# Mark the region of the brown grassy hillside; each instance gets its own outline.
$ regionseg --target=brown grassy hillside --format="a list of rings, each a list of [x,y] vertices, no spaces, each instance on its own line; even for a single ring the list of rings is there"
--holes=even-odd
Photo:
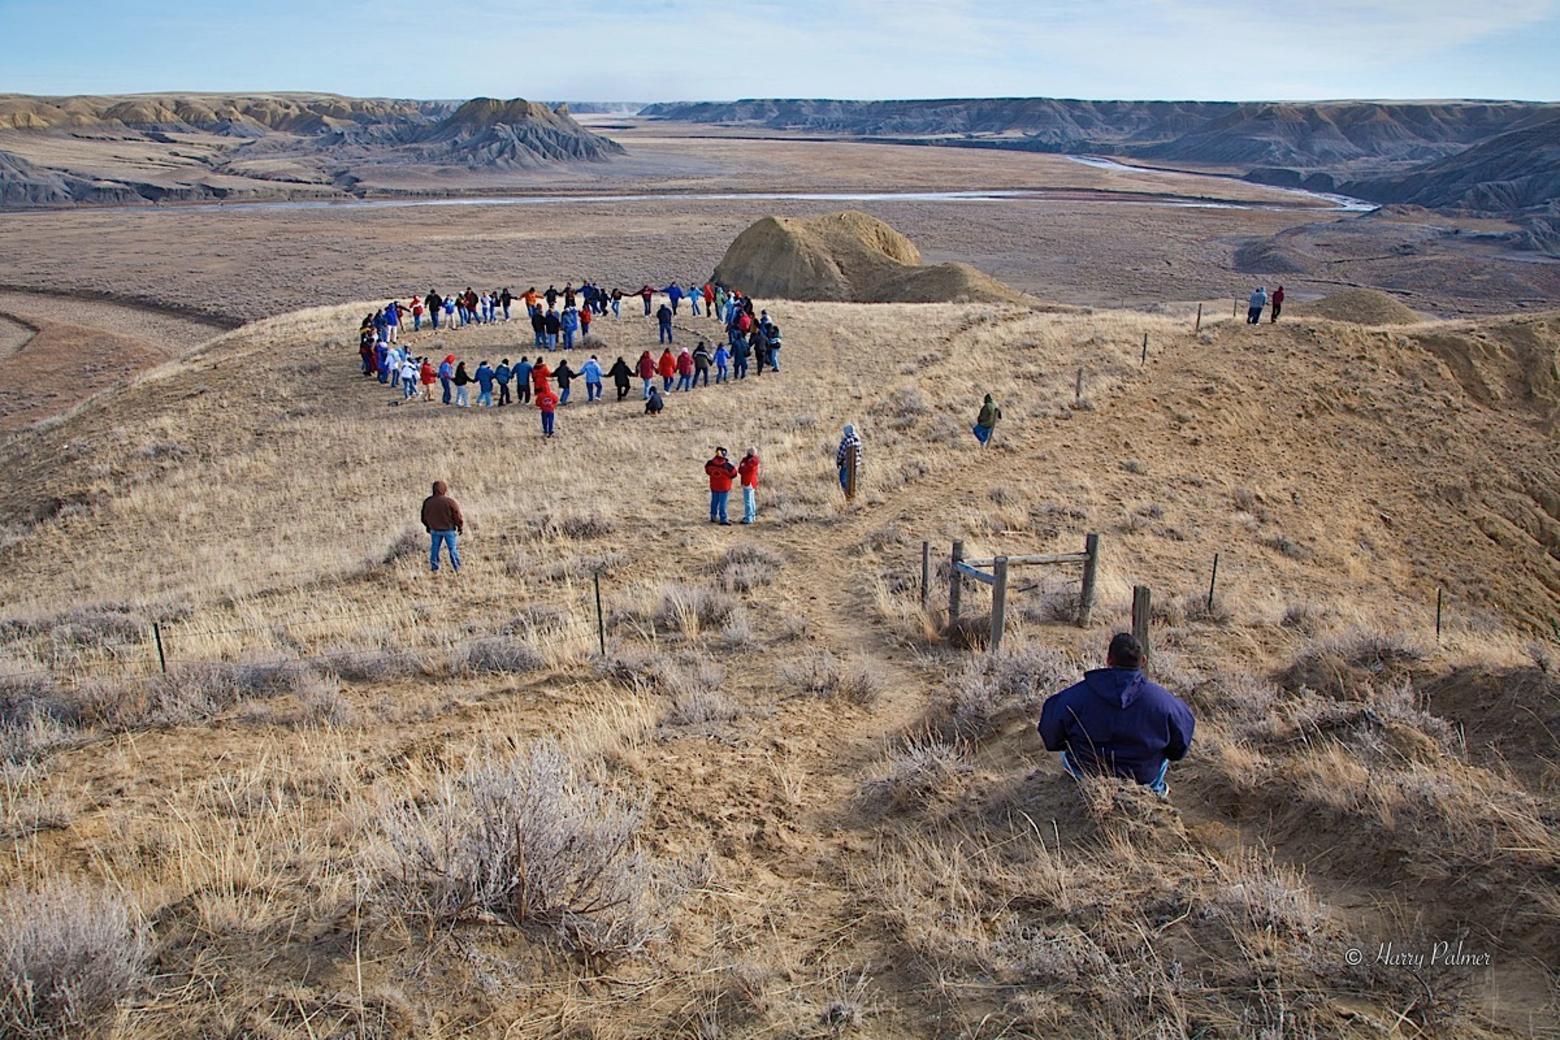
[[[533,411],[404,406],[355,372],[356,305],[285,315],[234,331],[63,419],[0,442],[6,474],[0,706],[5,725],[0,921],[33,940],[73,929],[89,996],[62,1010],[0,997],[0,1013],[129,1037],[232,1035],[405,1036],[1552,1036],[1560,858],[1555,832],[1556,662],[1548,631],[1560,607],[1560,464],[1551,399],[1557,316],[1375,329],[1318,321],[1204,326],[1126,312],[1055,316],[1002,305],[776,304],[786,371],[670,399],[657,421],[630,402],[568,406],[544,443]],[[1166,803],[1103,782],[1079,790],[1041,750],[1031,727],[1040,699],[1099,657],[1137,582],[1155,590],[1155,672],[1198,710],[1199,738]],[[935,633],[947,576],[934,569],[930,613],[919,606],[919,542],[964,538],[972,553],[1074,549],[1091,530],[1104,539],[1103,601],[1087,631],[1071,625],[1071,572],[1027,572],[998,658],[950,648]],[[708,527],[701,465],[714,445],[758,446],[766,461],[759,527]],[[415,509],[433,478],[448,479],[470,518],[462,574],[427,575]],[[1490,968],[1405,972],[1373,963],[1380,942],[1422,950],[1446,938],[1492,957]],[[832,448],[845,421],[867,438],[862,497],[846,506],[833,486]],[[520,332],[504,327],[422,337],[430,353],[512,358]],[[653,323],[604,321],[603,359],[653,347]],[[979,451],[967,427],[988,390],[1006,411],[991,448]],[[600,572],[609,653],[597,655],[592,575]],[[1435,589],[1446,589],[1446,633],[1433,634]],[[1213,553],[1221,553],[1219,594],[1205,602]],[[172,670],[156,673],[155,620]]]

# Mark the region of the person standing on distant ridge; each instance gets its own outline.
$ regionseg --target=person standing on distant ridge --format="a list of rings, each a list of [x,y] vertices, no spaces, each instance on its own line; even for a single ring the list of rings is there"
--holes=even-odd
[[[461,563],[458,548],[458,536],[464,529],[463,515],[457,502],[449,496],[447,484],[443,480],[433,482],[432,493],[423,503],[421,510],[421,522],[431,536],[430,569],[436,573],[440,568],[440,545],[446,545],[450,564],[453,570],[459,572]]]
[[[1248,314],[1247,323],[1255,325],[1260,323],[1262,312],[1268,301],[1267,293],[1264,287],[1259,286],[1252,293],[1248,302]]]
[[[1270,323],[1276,323],[1279,318],[1284,300],[1285,294],[1283,286],[1279,284],[1270,298]]]

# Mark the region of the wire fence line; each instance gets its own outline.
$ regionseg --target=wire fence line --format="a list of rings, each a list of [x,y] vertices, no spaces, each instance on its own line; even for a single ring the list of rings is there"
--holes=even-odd
[[[595,616],[589,626],[563,609],[563,623],[513,621],[501,630],[485,634],[428,641],[417,647],[400,650],[379,646],[331,649],[303,655],[274,644],[278,635],[286,636],[286,630],[342,621],[393,620],[418,624],[430,621],[430,611],[414,604],[405,609],[304,616],[304,611],[211,629],[185,619],[177,621],[143,621],[140,635],[105,636],[85,642],[74,632],[76,644],[97,659],[62,659],[59,644],[52,644],[54,663],[48,667],[12,668],[0,660],[0,681],[43,678],[77,682],[111,678],[119,680],[158,680],[173,667],[233,663],[233,658],[181,654],[179,645],[231,634],[272,636],[269,644],[240,647],[235,653],[249,658],[285,655],[289,661],[326,666],[350,658],[376,657],[385,661],[427,658],[431,654],[455,653],[485,640],[527,637],[545,646],[598,644],[605,641],[605,617]],[[39,631],[39,638],[53,638],[52,630]]]

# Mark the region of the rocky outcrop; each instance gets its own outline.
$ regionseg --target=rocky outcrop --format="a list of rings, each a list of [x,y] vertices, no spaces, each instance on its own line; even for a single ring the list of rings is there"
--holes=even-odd
[[[890,302],[1012,302],[1021,299],[1020,294],[965,263],[925,265],[913,242],[884,222],[861,212],[846,211],[807,219],[766,217],[751,225],[734,240],[715,271],[716,281],[762,297],[817,301]]]
[[[596,161],[625,153],[620,144],[582,128],[562,105],[556,109],[521,99],[502,100],[479,98],[466,102],[446,119],[414,136],[418,155],[425,160],[455,163],[471,167],[498,167],[531,166],[548,162],[577,160]]]

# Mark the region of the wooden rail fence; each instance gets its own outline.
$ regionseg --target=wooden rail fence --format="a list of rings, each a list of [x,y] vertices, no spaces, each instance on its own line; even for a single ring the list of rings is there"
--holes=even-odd
[[[955,540],[952,544],[947,623],[951,626],[957,623],[961,612],[963,579],[968,578],[992,588],[992,607],[988,648],[993,653],[999,649],[1004,629],[1010,569],[1014,567],[1065,564],[1082,564],[1083,568],[1076,622],[1081,627],[1086,627],[1092,614],[1099,563],[1100,542],[1098,533],[1088,533],[1083,551],[1041,554],[1003,555],[987,558],[965,558],[963,540]],[[922,542],[922,603],[926,603],[930,574],[930,543]]]

